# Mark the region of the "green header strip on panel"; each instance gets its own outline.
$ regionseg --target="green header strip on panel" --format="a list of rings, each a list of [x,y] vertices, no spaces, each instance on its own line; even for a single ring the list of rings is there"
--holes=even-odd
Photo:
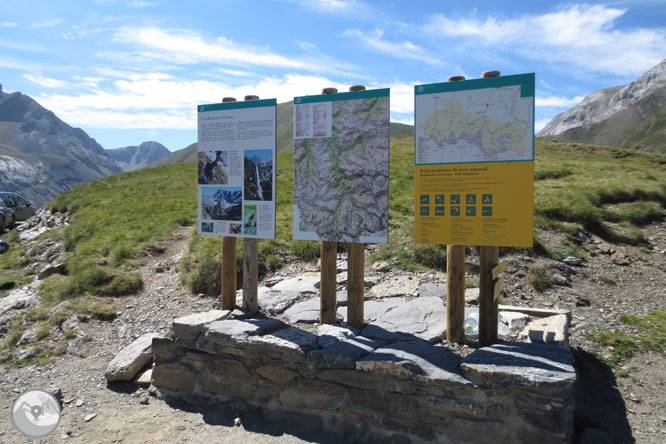
[[[228,110],[248,108],[253,108],[273,106],[277,106],[277,99],[264,99],[262,100],[240,101],[235,102],[219,103],[210,104],[198,105],[198,112],[216,111],[223,110]]]
[[[360,91],[318,95],[295,97],[294,100],[294,104],[301,104],[347,100],[361,99],[383,97],[388,97],[390,93],[390,88],[383,88],[385,89],[365,90]]]
[[[467,80],[463,81],[439,83],[415,86],[415,95],[462,91],[489,88],[512,86],[519,85],[521,88],[521,97],[534,97],[535,91],[535,73],[524,74],[485,78]]]

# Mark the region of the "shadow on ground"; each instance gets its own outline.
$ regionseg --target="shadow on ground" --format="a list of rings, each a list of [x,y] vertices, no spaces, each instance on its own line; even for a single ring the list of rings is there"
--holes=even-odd
[[[590,353],[580,348],[576,348],[571,350],[574,356],[577,379],[574,389],[575,393],[574,444],[609,443],[635,443],[627,417],[627,410],[623,399],[617,387],[617,382],[614,374],[609,366]]]

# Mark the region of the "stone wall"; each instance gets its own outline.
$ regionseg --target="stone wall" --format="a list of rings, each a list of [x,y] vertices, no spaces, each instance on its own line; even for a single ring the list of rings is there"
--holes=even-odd
[[[359,332],[350,327],[323,326],[312,331],[288,325],[277,319],[245,318],[242,313],[215,310],[175,320],[170,338],[154,338],[152,345],[155,362],[153,384],[164,397],[191,402],[230,403],[236,407],[259,409],[270,420],[290,421],[343,434],[349,441],[411,443],[424,442],[455,443],[562,443],[571,441],[573,415],[573,385],[575,378],[572,355],[568,349],[541,344],[506,342],[479,349],[462,359],[446,347],[434,345],[410,335],[388,331],[371,325]]]

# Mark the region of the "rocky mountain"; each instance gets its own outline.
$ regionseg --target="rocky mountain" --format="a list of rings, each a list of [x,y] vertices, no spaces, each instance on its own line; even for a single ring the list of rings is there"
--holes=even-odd
[[[569,110],[559,114],[539,132],[537,136],[557,136],[558,139],[637,149],[665,153],[666,149],[666,78],[666,59],[629,84],[596,91],[584,98],[582,102]]]
[[[158,161],[170,153],[170,151],[160,143],[154,141],[142,142],[139,146],[131,146],[106,150],[107,155],[111,158],[126,172],[142,168],[153,162]]]
[[[80,184],[103,177],[124,172],[107,154],[103,147],[79,128],[73,128],[27,95],[16,92],[11,94],[0,93],[0,188],[5,191],[19,192],[40,207],[56,195]]]
[[[180,150],[175,151],[168,154],[161,159],[150,163],[147,167],[150,168],[167,165],[192,163],[197,162],[197,143],[193,143],[187,147]]]

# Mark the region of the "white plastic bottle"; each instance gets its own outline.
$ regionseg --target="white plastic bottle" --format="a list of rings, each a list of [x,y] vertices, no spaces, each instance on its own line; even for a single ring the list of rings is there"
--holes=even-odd
[[[466,335],[474,335],[478,334],[479,313],[475,311],[469,314],[464,321],[463,325],[464,331]]]

